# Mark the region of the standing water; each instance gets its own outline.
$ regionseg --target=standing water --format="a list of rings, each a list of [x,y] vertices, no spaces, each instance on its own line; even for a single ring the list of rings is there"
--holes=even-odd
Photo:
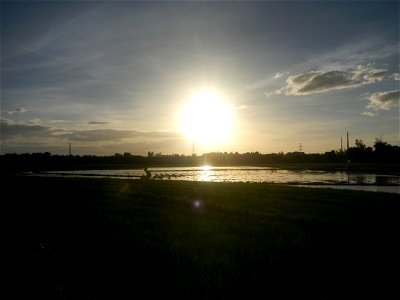
[[[316,185],[319,187],[351,188],[350,187],[363,190],[372,190],[376,191],[384,189],[390,192],[400,193],[400,176],[396,175],[389,175],[340,171],[328,172],[330,171],[302,170],[289,170],[260,167],[216,167],[205,166],[201,167],[180,167],[158,168],[150,168],[151,175],[151,179],[158,180],[176,180],[197,181],[220,182],[256,182],[301,185]],[[86,176],[124,178],[139,179],[145,175],[143,169],[132,169],[130,170],[90,170],[68,171],[55,171],[42,173],[49,175]]]

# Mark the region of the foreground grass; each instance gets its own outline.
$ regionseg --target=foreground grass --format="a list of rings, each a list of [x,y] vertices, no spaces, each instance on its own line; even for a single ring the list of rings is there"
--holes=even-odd
[[[252,298],[270,299],[285,298],[331,299],[374,297],[385,298],[398,292],[396,276],[390,274],[398,272],[398,254],[399,202],[398,195],[340,190],[298,188],[286,186],[259,184],[184,182],[173,181],[145,181],[109,179],[72,178],[9,177],[3,179],[5,193],[10,192],[12,204],[9,227],[21,242],[22,275],[18,278],[24,291],[32,296],[55,299],[78,299],[189,298],[211,299]]]

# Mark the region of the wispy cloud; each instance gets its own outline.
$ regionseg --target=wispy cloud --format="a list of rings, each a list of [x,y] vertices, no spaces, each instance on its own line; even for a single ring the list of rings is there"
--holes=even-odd
[[[359,65],[366,65],[370,62],[380,62],[391,57],[396,57],[398,54],[398,43],[389,44],[376,37],[370,37],[370,38],[351,43],[346,44],[332,50],[319,55],[318,54],[314,54],[307,60],[300,62],[289,67],[292,72],[277,72],[268,78],[262,78],[246,85],[244,89],[254,89],[267,86],[271,84],[272,80],[281,78],[290,73],[306,73],[303,71],[315,69],[325,72],[337,70],[343,70],[354,69]],[[272,94],[270,91],[268,94]]]
[[[233,109],[236,110],[242,110],[248,108],[248,106],[244,105],[237,105],[233,106]]]
[[[383,80],[387,73],[387,70],[382,68],[376,68],[370,65],[364,66],[360,65],[352,70],[334,70],[325,72],[320,70],[316,71],[311,71],[287,77],[286,86],[272,92],[266,92],[267,97],[275,94],[277,95],[306,95],[326,92],[334,90],[357,87],[363,85],[369,84]]]
[[[390,110],[391,108],[399,106],[400,92],[399,90],[392,90],[394,91],[389,91],[373,93],[369,98],[370,103],[367,107],[367,108],[372,109],[376,111],[381,110]]]
[[[18,113],[24,113],[28,110],[23,107],[19,107],[19,108],[8,110],[1,110],[5,113],[9,115],[12,115]]]
[[[309,69],[318,69],[326,71],[335,70],[341,70],[350,68],[354,68],[359,65],[365,65],[371,62],[379,63],[390,58],[397,58],[399,46],[397,43],[389,43],[376,36],[370,36],[369,38],[360,40],[342,45],[327,52],[317,55],[313,55],[307,60],[291,67],[291,73]]]

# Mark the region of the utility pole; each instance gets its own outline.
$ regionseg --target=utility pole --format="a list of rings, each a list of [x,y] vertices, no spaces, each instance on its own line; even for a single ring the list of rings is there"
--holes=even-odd
[[[193,141],[192,148],[192,155],[193,157],[196,156],[195,149],[195,144]]]
[[[69,144],[69,156],[71,156],[72,155],[71,144],[70,142]]]
[[[299,151],[302,152],[303,152],[303,146],[301,142],[299,145]]]
[[[349,148],[349,133],[347,130],[347,151]]]
[[[343,145],[342,136],[341,139],[341,152],[343,152]]]

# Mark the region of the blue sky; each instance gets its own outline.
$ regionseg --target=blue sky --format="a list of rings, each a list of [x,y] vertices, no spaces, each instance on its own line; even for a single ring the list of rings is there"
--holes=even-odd
[[[340,140],[349,130],[351,145],[357,137],[372,147],[375,138],[380,137],[392,144],[399,144],[399,2],[308,2],[302,1],[286,2],[69,2],[1,2],[1,153],[49,152],[60,154],[68,154],[68,143],[72,143],[74,154],[107,155],[122,152],[145,154],[149,151],[166,153],[191,154],[192,142],[183,136],[179,127],[179,114],[189,93],[206,86],[219,91],[230,105],[234,118],[234,127],[229,140],[221,144],[196,146],[198,153],[214,151],[258,151],[263,153],[297,151],[301,142],[306,153],[329,151],[340,148]]]

